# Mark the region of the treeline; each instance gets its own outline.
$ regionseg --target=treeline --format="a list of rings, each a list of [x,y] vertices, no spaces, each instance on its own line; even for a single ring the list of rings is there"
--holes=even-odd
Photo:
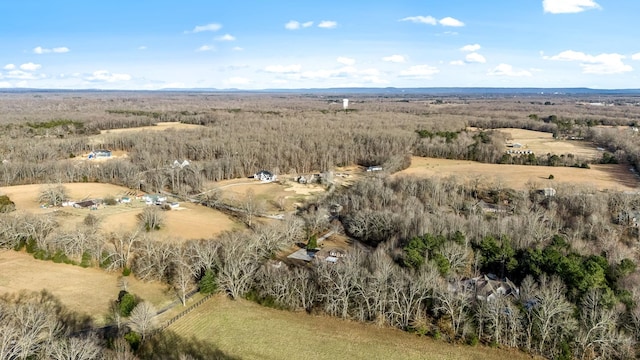
[[[354,102],[357,112],[338,111],[337,101],[314,97],[258,95],[237,96],[200,94],[196,96],[168,94],[164,97],[154,94],[124,96],[118,93],[106,95],[104,99],[92,94],[69,98],[44,98],[26,99],[0,98],[0,108],[8,110],[0,117],[2,142],[0,148],[3,163],[0,167],[0,180],[3,185],[34,183],[92,181],[109,182],[150,191],[166,188],[179,193],[197,192],[203,182],[250,176],[261,169],[282,173],[305,173],[326,170],[345,165],[380,165],[411,153],[421,156],[472,160],[484,162],[560,166],[583,166],[593,161],[568,154],[509,155],[504,153],[505,136],[492,128],[515,127],[558,133],[560,125],[571,124],[572,131],[609,149],[617,161],[636,163],[640,153],[631,134],[622,136],[606,135],[609,130],[584,126],[592,108],[577,106],[568,99],[556,105],[538,107],[534,104],[502,99],[447,99],[447,103],[439,104],[419,98],[399,102],[392,98],[363,98]],[[116,133],[90,137],[101,130],[152,125],[159,121],[173,121],[201,125],[202,129],[154,132],[150,131]],[[129,157],[102,163],[98,167],[75,159],[97,147],[126,152]],[[639,117],[632,108],[607,107],[596,112],[612,112],[599,123],[623,123],[621,116]],[[170,167],[175,160],[192,162],[183,177]],[[535,115],[555,111],[560,115]],[[477,131],[465,130],[470,126],[478,127]]]
[[[640,208],[640,197],[636,194],[594,192],[588,189],[558,188],[555,196],[549,197],[537,191],[519,192],[469,179],[420,179],[405,177],[394,179],[369,178],[346,189],[334,191],[298,215],[270,225],[255,225],[251,231],[227,233],[213,239],[175,243],[154,241],[143,231],[119,232],[102,235],[95,231],[97,224],[89,218],[75,230],[60,230],[51,215],[0,214],[2,248],[26,249],[37,254],[62,254],[75,261],[85,259],[110,271],[130,273],[143,280],[158,280],[170,284],[184,304],[186,295],[209,275],[215,278],[216,288],[233,298],[248,297],[266,305],[293,310],[301,310],[386,325],[455,342],[482,343],[518,348],[553,358],[587,357],[626,358],[633,356],[639,332],[637,258],[632,245],[639,235],[628,215]],[[358,247],[334,265],[318,260],[307,266],[291,266],[271,260],[279,249],[298,243],[329,227],[341,230],[327,215],[336,212],[347,234],[370,246]],[[499,282],[508,278],[516,283],[518,291],[485,293],[484,299],[478,298],[480,289],[468,280],[493,273]],[[481,204],[492,204],[495,211],[487,211]]]

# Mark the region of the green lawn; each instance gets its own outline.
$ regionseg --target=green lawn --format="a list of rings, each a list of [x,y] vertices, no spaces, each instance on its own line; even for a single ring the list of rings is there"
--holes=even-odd
[[[438,359],[506,359],[513,360],[532,358],[521,352],[496,349],[480,346],[453,345],[425,337],[421,337],[398,330],[322,316],[311,316],[304,313],[296,313],[271,309],[243,300],[231,301],[221,295],[211,299],[189,314],[171,325],[168,330],[188,339],[208,344],[230,357],[245,359]]]

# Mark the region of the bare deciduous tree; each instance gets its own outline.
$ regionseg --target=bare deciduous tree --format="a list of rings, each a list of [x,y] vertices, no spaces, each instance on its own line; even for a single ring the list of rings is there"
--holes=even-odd
[[[51,184],[41,189],[38,197],[38,201],[45,204],[55,206],[59,206],[68,198],[68,193],[67,188],[60,184],[56,185]]]
[[[158,207],[152,206],[150,207],[146,207],[143,212],[138,215],[140,222],[141,227],[148,232],[160,229],[164,224],[165,219],[164,215]]]
[[[150,302],[144,301],[135,306],[135,307],[132,311],[129,319],[132,330],[140,334],[144,340],[151,330],[155,329],[156,323],[155,317],[157,312],[154,306]]]

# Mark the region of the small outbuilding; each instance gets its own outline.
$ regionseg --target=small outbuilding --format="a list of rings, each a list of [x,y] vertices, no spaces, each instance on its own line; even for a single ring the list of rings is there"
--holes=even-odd
[[[274,174],[266,170],[263,170],[253,175],[255,180],[256,179],[265,182],[271,182],[276,180],[277,176]]]

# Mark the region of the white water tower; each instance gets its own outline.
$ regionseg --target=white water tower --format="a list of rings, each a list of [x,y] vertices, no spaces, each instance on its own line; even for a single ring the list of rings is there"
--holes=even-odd
[[[347,99],[343,99],[343,109],[346,111],[348,107],[348,104],[349,100]]]

